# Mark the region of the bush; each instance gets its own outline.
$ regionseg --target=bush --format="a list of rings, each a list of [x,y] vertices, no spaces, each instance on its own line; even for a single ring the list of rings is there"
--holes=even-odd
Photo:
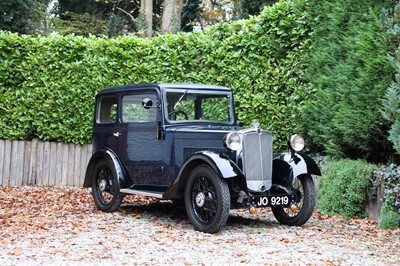
[[[323,213],[331,215],[338,214],[348,217],[365,216],[366,190],[371,183],[371,179],[376,168],[377,167],[362,160],[355,160],[357,161],[345,159],[337,161],[329,161],[325,163],[322,169],[322,176],[318,184],[318,209]]]
[[[396,211],[394,207],[387,201],[385,201],[381,210],[380,217],[378,224],[378,228],[383,229],[396,229],[400,228],[400,213]]]
[[[0,31],[0,99],[3,103],[0,109],[0,137],[11,140],[36,138],[60,142],[87,143],[91,141],[92,118],[94,95],[103,88],[117,85],[144,82],[180,82],[217,84],[229,86],[234,90],[239,118],[245,125],[250,125],[253,119],[258,119],[262,127],[274,132],[276,148],[286,148],[287,137],[291,135],[295,126],[293,116],[306,97],[298,87],[302,80],[303,54],[310,46],[309,37],[311,30],[308,24],[306,13],[297,9],[296,4],[283,2],[267,8],[260,16],[230,24],[222,23],[202,32],[172,34],[156,37],[150,40],[126,36],[113,39],[106,38],[51,35],[47,37],[38,37],[22,36]]]

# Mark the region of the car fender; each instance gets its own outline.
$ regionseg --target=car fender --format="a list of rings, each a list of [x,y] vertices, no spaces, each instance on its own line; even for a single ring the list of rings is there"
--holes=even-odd
[[[318,166],[311,157],[303,153],[294,153],[293,155],[290,153],[284,153],[279,157],[283,160],[288,163],[291,167],[293,172],[293,177],[297,177],[303,174],[311,174],[320,176],[321,174],[320,170]]]
[[[166,192],[165,195],[166,198],[173,198],[182,197],[187,178],[192,170],[197,166],[202,164],[206,164],[210,166],[220,177],[226,179],[238,177],[240,186],[247,191],[247,187],[245,181],[244,175],[238,166],[231,160],[223,155],[214,152],[208,151],[199,151],[190,156],[184,163],[181,168],[174,182]]]
[[[194,162],[197,161],[197,162],[202,161],[212,167],[215,172],[220,176],[224,178],[231,178],[239,175],[243,175],[243,174],[239,167],[231,160],[223,155],[214,152],[208,151],[199,151],[194,154],[188,158],[182,166],[178,176],[179,178],[186,168]],[[196,163],[197,165],[201,163]]]
[[[92,179],[94,168],[97,162],[101,159],[105,159],[109,161],[110,163],[114,165],[119,182],[121,183],[125,180],[125,176],[123,168],[118,158],[115,153],[111,150],[106,148],[103,148],[94,153],[89,161],[86,171],[84,180],[83,187],[91,187],[92,183]]]

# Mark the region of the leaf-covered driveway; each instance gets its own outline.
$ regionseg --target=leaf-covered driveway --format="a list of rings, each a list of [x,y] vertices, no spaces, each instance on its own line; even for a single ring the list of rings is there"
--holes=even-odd
[[[124,205],[118,213],[103,213],[96,210],[89,191],[81,188],[49,187],[0,187],[0,265],[156,265],[393,265],[400,265],[400,230],[377,230],[375,222],[363,219],[347,219],[325,216],[315,212],[311,220],[302,227],[279,226],[270,211],[263,211],[254,216],[245,211],[232,211],[227,224],[220,233],[212,235],[194,231],[182,208],[177,207],[168,201],[159,201],[136,196],[126,197]]]

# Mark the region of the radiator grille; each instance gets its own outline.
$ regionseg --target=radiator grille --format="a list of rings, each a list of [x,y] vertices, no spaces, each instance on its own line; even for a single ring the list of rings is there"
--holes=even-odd
[[[263,191],[267,190],[271,187],[272,181],[272,134],[268,132],[250,132],[244,134],[243,141],[243,170],[247,180],[247,184],[250,190],[257,191]]]

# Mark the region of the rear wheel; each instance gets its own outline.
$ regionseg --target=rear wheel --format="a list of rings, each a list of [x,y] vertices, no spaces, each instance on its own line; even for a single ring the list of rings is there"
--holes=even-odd
[[[312,214],[315,206],[316,200],[316,192],[314,183],[312,177],[309,175],[302,175],[297,178],[292,187],[292,192],[295,196],[295,200],[294,204],[296,204],[298,209],[295,211],[289,208],[283,207],[272,208],[272,211],[276,219],[282,224],[294,226],[300,226],[304,224],[308,221]]]
[[[102,159],[97,162],[93,172],[92,183],[92,191],[94,200],[97,207],[101,210],[105,212],[112,212],[118,210],[122,202],[123,196],[119,190],[119,185],[114,165],[105,159]]]
[[[185,190],[185,206],[187,214],[189,218],[196,230],[208,233],[216,233],[225,225],[229,215],[230,205],[230,195],[228,186],[225,180],[220,177],[207,165],[199,165],[191,173],[188,179]]]

